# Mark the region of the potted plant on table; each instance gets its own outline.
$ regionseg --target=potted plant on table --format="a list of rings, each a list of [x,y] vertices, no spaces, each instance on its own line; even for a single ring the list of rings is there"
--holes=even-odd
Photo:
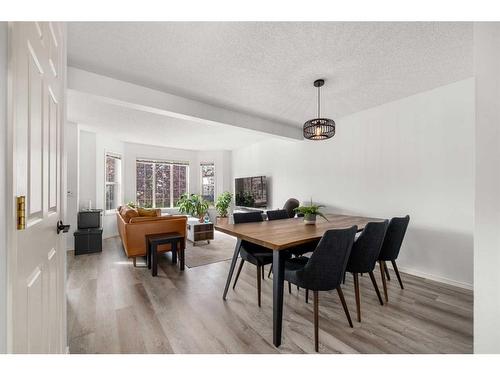
[[[195,194],[191,194],[183,193],[177,203],[177,205],[180,213],[189,215],[195,217],[199,218],[200,222],[204,222],[204,217],[207,212],[209,207],[209,203],[203,199],[200,195]]]
[[[218,216],[217,217],[217,223],[221,223],[222,224],[227,223],[228,219],[228,210],[232,199],[232,195],[231,193],[226,191],[217,197],[217,200],[215,205],[217,212]]]
[[[305,215],[304,216],[304,223],[314,225],[316,222],[316,217],[318,216],[322,216],[320,217],[324,218],[327,222],[328,220],[325,215],[321,212],[320,213],[320,208],[322,208],[325,206],[321,205],[313,205],[312,200],[312,198],[309,206],[300,206],[294,209],[296,213]]]

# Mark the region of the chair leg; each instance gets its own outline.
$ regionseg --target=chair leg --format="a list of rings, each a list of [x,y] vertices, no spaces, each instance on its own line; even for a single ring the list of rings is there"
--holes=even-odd
[[[343,292],[340,286],[336,288],[340,299],[346,316],[348,321],[351,328],[353,328],[353,325],[348,308],[344,297]]]
[[[262,268],[261,275],[263,281],[265,278],[265,268],[263,265]]]
[[[369,272],[369,275],[375,290],[378,298],[381,305],[383,305],[383,301],[377,284],[375,277],[372,270],[372,272]]]
[[[384,266],[385,262],[383,261],[379,261],[380,268],[382,280],[383,288],[385,297],[385,301],[388,302],[388,297],[387,286],[385,277]]]
[[[356,305],[357,315],[358,322],[361,322],[360,300],[360,296],[359,279],[358,273],[353,273],[354,282],[355,294]]]
[[[259,266],[257,266],[257,286],[258,302],[258,306],[261,307],[261,267]]]
[[[234,282],[233,285],[233,290],[235,287],[239,277],[245,261],[246,260],[242,259],[241,258],[240,263]]]
[[[268,274],[268,277],[269,279],[271,274],[273,269],[273,265],[271,264]]]
[[[318,338],[319,332],[319,306],[318,291],[314,290],[313,292],[314,298],[314,337],[315,351],[319,353],[319,342]]]
[[[344,272],[343,277],[343,284],[345,284],[346,280],[346,272]]]
[[[389,270],[386,263],[384,261],[384,267],[387,281],[388,281],[392,280],[390,278]]]
[[[292,283],[288,282],[288,286],[289,294],[291,294],[291,284]]]
[[[133,257],[133,266],[136,267],[136,257]]]
[[[309,289],[306,289],[305,298],[306,305],[308,303],[309,293]]]
[[[405,289],[404,288],[400,274],[397,266],[395,260],[391,260],[392,265],[395,272],[400,285],[401,289]]]

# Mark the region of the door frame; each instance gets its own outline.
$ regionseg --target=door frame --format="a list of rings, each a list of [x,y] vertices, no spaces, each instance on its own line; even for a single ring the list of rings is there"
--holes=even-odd
[[[15,22],[8,22],[8,53],[7,76],[7,157],[6,173],[7,181],[6,187],[7,197],[6,217],[7,251],[7,304],[6,308],[7,324],[7,353],[12,353],[14,340],[13,335],[14,290],[15,286],[15,277],[17,273],[17,236],[16,213],[16,185],[17,187],[15,158],[16,152],[15,145],[16,133],[14,124],[15,120],[13,111],[15,100],[13,93],[14,82],[13,69],[16,63],[14,50],[12,29]],[[67,204],[67,164],[66,149],[64,140],[67,117],[66,105],[67,101],[67,33],[66,23],[60,23],[63,43],[63,54],[64,58],[61,73],[63,77],[64,87],[62,95],[63,104],[62,109],[62,117],[60,133],[60,186],[59,190],[60,200],[60,220],[66,220]],[[64,298],[62,306],[62,317],[63,321],[60,341],[64,347],[60,348],[60,352],[68,352],[67,332],[66,279],[66,236],[59,236],[59,248],[61,252],[60,260],[63,278]]]

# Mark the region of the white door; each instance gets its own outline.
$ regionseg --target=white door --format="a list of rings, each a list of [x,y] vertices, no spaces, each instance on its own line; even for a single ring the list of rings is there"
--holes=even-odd
[[[62,215],[63,196],[62,173],[62,133],[65,115],[65,88],[66,72],[65,25],[51,22],[13,22],[9,24],[10,57],[9,66],[10,88],[9,97],[11,149],[7,152],[11,155],[13,207],[17,196],[25,196],[26,228],[18,231],[13,224],[10,229],[9,296],[9,350],[16,353],[59,353],[66,350],[65,329],[65,258],[62,233],[58,235],[55,228]]]

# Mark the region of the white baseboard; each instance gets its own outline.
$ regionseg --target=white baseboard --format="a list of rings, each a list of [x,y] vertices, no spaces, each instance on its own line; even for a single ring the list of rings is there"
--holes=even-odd
[[[458,281],[444,277],[430,274],[417,270],[398,266],[399,271],[405,273],[415,276],[446,284],[465,289],[469,290],[473,290],[473,284]],[[391,266],[390,261],[387,265],[389,269],[393,269],[392,264]]]

